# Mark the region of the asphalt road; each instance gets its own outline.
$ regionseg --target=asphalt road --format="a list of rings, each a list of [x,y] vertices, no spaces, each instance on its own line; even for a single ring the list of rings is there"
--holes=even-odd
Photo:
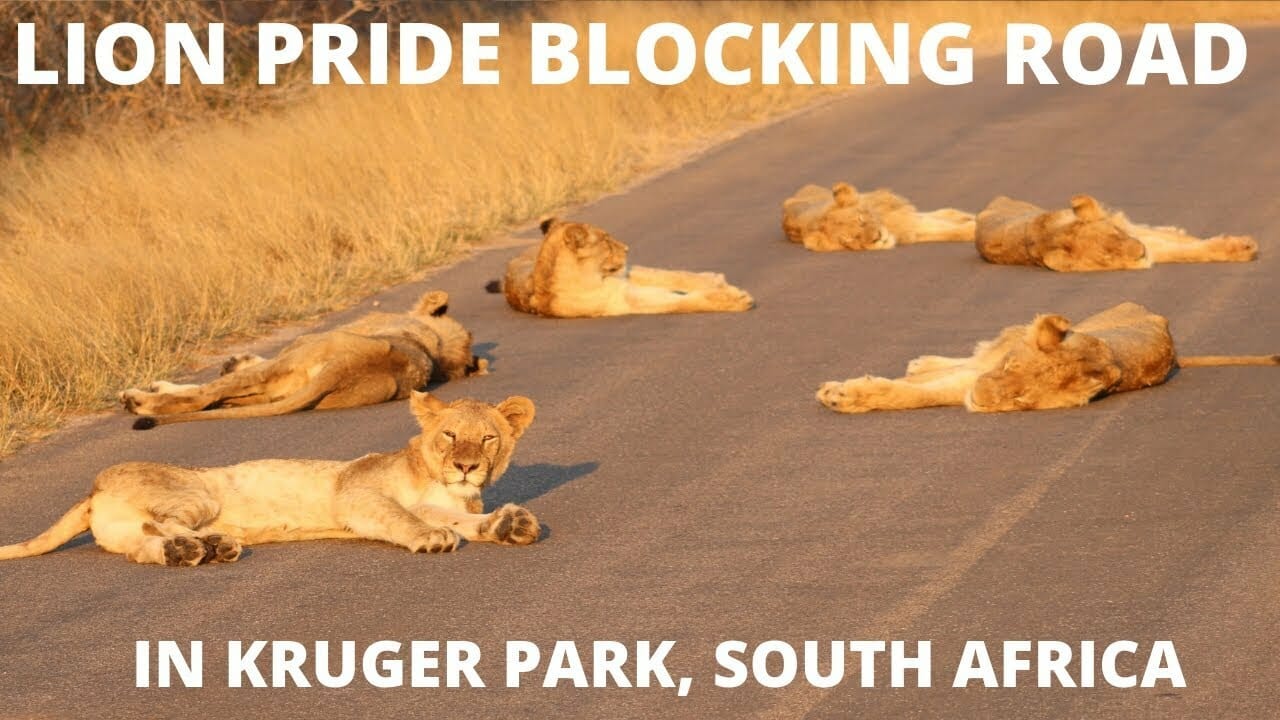
[[[1158,388],[1116,396],[1077,410],[979,416],[955,408],[841,417],[812,399],[821,381],[898,372],[916,354],[962,354],[974,340],[1045,310],[1077,317],[1131,299],[1168,316],[1184,353],[1260,353],[1280,350],[1280,145],[1280,30],[1252,30],[1246,74],[1219,87],[1008,87],[999,59],[978,65],[976,85],[946,88],[923,83],[863,91],[738,139],[677,170],[576,213],[630,243],[635,263],[722,272],[756,296],[759,308],[746,314],[563,321],[521,316],[481,289],[515,250],[484,252],[424,282],[380,295],[384,308],[405,307],[428,285],[452,292],[454,308],[493,360],[494,374],[442,386],[442,397],[529,395],[539,415],[490,500],[526,502],[550,528],[545,540],[524,550],[469,545],[450,557],[415,555],[368,541],[258,546],[238,564],[182,570],[133,565],[81,539],[50,556],[0,564],[0,717],[709,717],[1270,717],[1280,703],[1275,628],[1280,627],[1279,370],[1264,368],[1191,369]],[[1141,220],[1259,237],[1263,256],[1253,264],[1165,266],[1142,272],[1082,275],[985,265],[969,246],[923,246],[872,254],[811,254],[782,240],[778,203],[800,184],[841,180],[892,187],[924,207],[978,208],[1001,192],[1058,207],[1073,193],[1090,192]],[[416,429],[404,402],[369,408],[250,421],[183,424],[139,434],[122,414],[63,433],[0,464],[0,541],[17,541],[46,528],[109,463],[140,459],[204,465],[267,457],[347,458],[401,447]],[[469,640],[479,644],[485,689],[374,688],[358,678],[348,689],[227,689],[226,641],[251,640]],[[1024,673],[1016,689],[950,688],[963,641],[1021,640],[1114,641],[1140,642],[1139,667],[1152,640],[1173,640],[1187,687],[1041,689]],[[883,657],[874,689],[859,687],[854,654],[844,683],[826,691],[807,686],[715,688],[715,646],[724,640],[769,641],[932,640],[932,688],[890,689]],[[666,662],[672,676],[693,678],[686,698],[667,688],[545,689],[536,671],[517,689],[504,688],[504,642],[536,640],[546,656],[562,640],[677,641]],[[134,688],[134,641],[204,640],[205,688]]]

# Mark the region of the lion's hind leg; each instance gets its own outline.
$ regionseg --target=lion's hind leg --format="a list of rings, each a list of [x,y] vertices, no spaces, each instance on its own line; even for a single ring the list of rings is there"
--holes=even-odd
[[[1240,262],[1248,262],[1256,259],[1258,248],[1257,242],[1251,236],[1220,235],[1204,239],[1197,238],[1176,227],[1168,226],[1149,226],[1126,221],[1126,229],[1143,243],[1151,260],[1157,263]]]
[[[971,358],[960,358],[932,355],[922,355],[908,362],[906,373],[908,377],[927,374],[960,367],[970,362]]]

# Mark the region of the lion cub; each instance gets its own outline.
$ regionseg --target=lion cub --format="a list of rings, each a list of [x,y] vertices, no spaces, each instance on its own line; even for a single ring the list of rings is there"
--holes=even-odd
[[[1225,365],[1280,365],[1280,355],[1176,357],[1166,318],[1128,301],[1073,324],[1061,315],[1038,315],[1031,324],[1006,327],[996,339],[979,342],[970,357],[959,358],[925,355],[910,361],[904,378],[894,379],[866,376],[841,382],[827,382],[817,391],[817,399],[830,409],[845,413],[962,405],[972,412],[991,412],[1078,407],[1101,395],[1139,389],[1164,383],[1174,367]]]
[[[446,403],[426,393],[413,392],[410,405],[423,431],[399,452],[367,455],[352,461],[296,460],[263,460],[216,468],[190,468],[136,461],[110,467],[97,476],[92,492],[41,535],[26,542],[0,547],[0,560],[48,553],[85,530],[91,530],[98,546],[136,562],[180,566],[237,561],[245,544],[332,538],[367,538],[395,544],[415,552],[451,552],[457,547],[459,535],[467,540],[510,545],[533,544],[540,532],[539,522],[528,509],[510,504],[482,515],[481,491],[505,472],[518,440],[534,419],[534,403],[515,395],[496,405],[469,399]]]
[[[802,188],[784,202],[782,227],[788,239],[813,251],[864,250],[883,250],[902,244],[938,242],[971,242],[974,237],[974,215],[950,208],[921,213],[906,199],[886,189],[878,189],[868,193],[860,193],[848,183],[836,183],[831,190],[812,184]]]
[[[224,364],[221,377],[208,383],[188,385],[157,382],[147,388],[123,390],[118,397],[127,411],[144,417],[136,421],[133,428],[143,430],[168,423],[229,418],[244,418],[280,415],[307,409],[347,408],[403,399],[433,379],[454,379],[487,372],[487,362],[472,355],[472,334],[447,314],[449,295],[441,290],[426,292],[411,312],[402,314],[375,312],[331,331],[300,336],[271,360],[252,355],[235,356]]]
[[[1258,250],[1256,240],[1247,236],[1220,235],[1203,240],[1190,235],[1180,228],[1165,226],[1148,226],[1130,221],[1123,213],[1106,209],[1092,196],[1078,195],[1072,198],[1070,209],[1047,211],[1033,204],[998,196],[978,215],[975,241],[979,253],[987,262],[1010,265],[1033,265],[1064,272],[1139,269],[1150,268],[1154,263],[1245,262],[1255,259]]]
[[[528,313],[556,317],[597,317],[633,314],[662,314],[708,312],[739,312],[749,310],[754,304],[748,293],[727,283],[723,275],[716,273],[698,273],[627,265],[627,246],[596,226],[552,218],[541,223],[543,242],[509,261],[503,283],[490,283],[487,290],[504,293],[510,307]]]

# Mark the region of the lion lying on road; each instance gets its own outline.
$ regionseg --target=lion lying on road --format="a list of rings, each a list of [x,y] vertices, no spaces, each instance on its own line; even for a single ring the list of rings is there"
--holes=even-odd
[[[1174,367],[1225,365],[1280,365],[1280,355],[1176,357],[1166,319],[1137,304],[1126,302],[1094,315],[1075,325],[1060,315],[1038,315],[1031,324],[1006,327],[995,340],[978,342],[970,358],[923,356],[910,361],[904,378],[892,379],[871,376],[822,384],[816,399],[832,410],[848,413],[941,406],[964,406],[972,412],[995,412],[1083,406],[1099,395],[1135,390],[1163,383]]]
[[[1069,272],[1150,268],[1154,263],[1195,262],[1246,262],[1256,258],[1257,244],[1251,237],[1220,235],[1204,240],[1192,236],[1179,228],[1167,226],[1154,227],[1132,222],[1123,213],[1106,210],[1091,196],[1079,195],[1072,198],[1070,209],[1047,211],[1032,204],[1003,197],[996,198],[978,215],[975,240],[979,254],[990,263],[1014,265],[1036,265],[1058,271]]]
[[[487,363],[471,354],[472,335],[447,313],[448,294],[438,290],[424,294],[412,312],[405,314],[374,312],[332,331],[306,335],[295,340],[271,360],[251,355],[235,356],[224,365],[222,377],[205,384],[183,385],[156,381],[147,389],[128,389],[118,395],[127,411],[142,416],[134,425],[135,429],[147,429],[162,424],[188,421],[280,415],[311,408],[322,409],[354,407],[406,398],[412,390],[423,388],[430,379],[453,379],[486,372]]]
[[[600,228],[584,223],[552,219],[542,222],[543,242],[509,261],[503,283],[489,283],[490,292],[503,292],[512,308],[528,313],[556,317],[597,317],[633,314],[659,314],[709,312],[741,312],[751,308],[754,302],[748,293],[727,283],[723,275],[627,266],[628,247]]]
[[[813,251],[860,250],[880,250],[906,244],[936,242],[971,242],[974,237],[974,215],[950,208],[921,213],[906,199],[884,188],[867,193],[860,193],[848,183],[837,183],[831,190],[812,184],[802,188],[783,203],[783,229],[789,239]]]
[[[510,504],[482,515],[481,491],[505,472],[518,440],[535,416],[531,400],[515,395],[496,405],[463,399],[447,404],[426,393],[413,392],[410,405],[423,431],[399,452],[367,455],[349,462],[314,460],[264,460],[217,468],[189,468],[137,461],[109,467],[97,476],[92,492],[41,535],[27,542],[0,547],[0,559],[22,558],[49,552],[89,529],[100,547],[136,562],[180,566],[237,561],[245,544],[335,538],[367,538],[395,544],[415,552],[450,552],[456,548],[459,534],[467,540],[512,545],[532,544],[540,534],[539,522],[528,509]]]

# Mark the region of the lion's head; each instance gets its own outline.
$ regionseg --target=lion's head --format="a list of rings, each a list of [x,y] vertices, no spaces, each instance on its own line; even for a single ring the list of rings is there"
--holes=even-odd
[[[855,187],[842,182],[834,185],[831,191],[832,202],[821,217],[804,232],[802,242],[808,249],[817,250],[847,249],[858,250],[888,249],[896,244],[896,238],[885,226],[879,214],[862,202]]]
[[[559,261],[569,258],[585,273],[590,272],[605,276],[622,274],[626,267],[628,246],[614,238],[606,231],[596,226],[585,223],[566,221],[551,217],[540,224],[544,234],[543,253],[552,252]]]
[[[447,403],[426,392],[413,392],[410,405],[422,431],[412,444],[411,452],[417,453],[425,466],[429,477],[441,479],[454,495],[469,499],[478,498],[481,490],[496,481],[506,470],[518,440],[533,420],[535,413],[533,401],[521,396],[513,396],[495,405],[471,399],[462,399]]]
[[[1007,353],[998,367],[978,377],[964,402],[971,411],[986,412],[1073,407],[1085,405],[1095,396],[1113,387],[1121,378],[1122,372],[1109,346],[1101,340],[1088,334],[1070,332],[1070,321],[1059,315],[1040,315],[1029,325],[1023,338]]]
[[[1045,265],[1055,270],[1055,255],[1060,254],[1069,260],[1069,270],[1082,270],[1134,269],[1149,267],[1151,263],[1143,243],[1124,229],[1092,196],[1078,195],[1072,198],[1072,214],[1067,224],[1052,230],[1051,243],[1044,253]]]

